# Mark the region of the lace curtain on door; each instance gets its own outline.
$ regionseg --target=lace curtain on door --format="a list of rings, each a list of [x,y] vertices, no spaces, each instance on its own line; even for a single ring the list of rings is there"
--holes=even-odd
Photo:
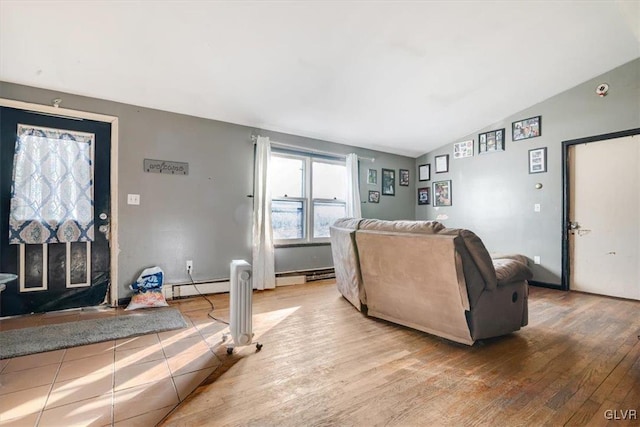
[[[94,135],[85,133],[29,126],[19,124],[14,160],[13,179],[10,208],[9,229],[9,244],[37,244],[94,241],[93,192],[93,181],[92,164],[94,141]]]

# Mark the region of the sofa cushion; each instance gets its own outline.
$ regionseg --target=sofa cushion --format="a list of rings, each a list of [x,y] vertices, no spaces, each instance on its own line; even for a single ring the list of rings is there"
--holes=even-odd
[[[501,254],[491,253],[490,255],[493,260],[500,259],[510,259],[521,262],[522,263],[526,265],[528,265],[528,259],[524,255],[516,254]]]
[[[360,231],[361,230],[395,232],[425,234],[435,234],[445,229],[444,225],[435,221],[422,221],[402,220],[392,221],[373,219],[363,219],[359,226]]]
[[[524,264],[522,262],[507,258],[500,259],[494,259],[493,262],[495,269],[498,286],[517,281],[531,280],[533,276],[532,271]]]

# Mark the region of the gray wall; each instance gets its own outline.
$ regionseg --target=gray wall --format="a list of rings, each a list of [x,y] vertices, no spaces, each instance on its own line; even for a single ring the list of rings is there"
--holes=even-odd
[[[35,88],[0,82],[0,97],[34,103],[50,105],[54,98],[63,98],[62,107],[105,114],[119,117],[119,237],[119,297],[123,298],[130,293],[128,286],[145,267],[157,265],[164,269],[168,283],[186,282],[185,261],[190,258],[194,264],[193,276],[196,281],[227,278],[230,260],[237,258],[251,260],[251,222],[252,200],[246,196],[253,193],[253,155],[252,132],[268,136],[275,141],[345,154],[355,152],[361,156],[376,157],[376,167],[413,169],[414,159],[295,136],[258,130],[248,127]],[[291,271],[332,266],[330,247],[325,245],[300,248],[281,248],[276,250],[276,272]],[[415,213],[411,201],[414,187],[401,187],[396,197],[384,197],[380,205],[363,204],[364,215],[388,218],[413,218]],[[174,176],[144,173],[142,166],[144,158],[189,162],[189,176]],[[361,165],[361,182],[362,200],[366,200],[366,172],[369,162],[363,161]],[[141,194],[140,206],[127,205],[127,193]]]
[[[432,184],[434,180],[452,180],[452,207],[419,206],[415,201],[416,219],[433,219],[444,216],[441,222],[450,227],[468,228],[477,233],[491,252],[515,252],[524,254],[532,260],[535,255],[541,256],[541,264],[534,266],[534,280],[554,284],[561,284],[562,216],[562,172],[561,157],[563,141],[640,127],[640,58],[615,69],[540,103],[450,143],[416,159],[416,166],[431,162],[432,168],[431,182],[417,184]],[[477,155],[478,133],[505,128],[507,137],[505,152]],[[542,132],[540,137],[512,142],[511,137],[512,121],[542,115]],[[548,173],[528,174],[528,150],[547,146]],[[453,160],[453,143],[474,138],[475,157]],[[434,155],[450,154],[450,173],[434,174]],[[596,85],[606,81],[610,86],[609,94],[602,99],[595,94]],[[541,204],[541,212],[534,213],[535,203]],[[537,182],[543,184],[543,188],[537,191],[534,186]],[[609,209],[618,209],[622,206],[610,206]],[[501,96],[498,87],[495,96]]]

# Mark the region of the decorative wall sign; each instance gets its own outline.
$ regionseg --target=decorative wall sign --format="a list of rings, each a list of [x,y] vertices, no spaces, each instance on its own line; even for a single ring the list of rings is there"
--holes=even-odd
[[[144,159],[144,172],[155,173],[167,174],[180,175],[188,175],[189,169],[189,164],[184,162],[179,162],[160,160]]]
[[[454,143],[454,147],[453,158],[458,159],[468,157],[472,157],[474,153],[473,144],[474,146],[474,139],[466,141]]]

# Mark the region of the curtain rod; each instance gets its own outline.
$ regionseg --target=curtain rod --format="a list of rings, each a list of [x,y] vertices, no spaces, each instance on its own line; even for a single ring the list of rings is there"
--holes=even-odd
[[[341,158],[346,158],[346,155],[327,151],[319,150],[291,144],[282,143],[274,141],[271,141],[271,145],[277,148],[288,148],[297,150],[313,154],[317,154],[333,156]],[[358,156],[358,160],[365,160],[375,162],[375,157],[364,157]],[[251,139],[255,145],[257,139],[257,135],[252,135]]]

